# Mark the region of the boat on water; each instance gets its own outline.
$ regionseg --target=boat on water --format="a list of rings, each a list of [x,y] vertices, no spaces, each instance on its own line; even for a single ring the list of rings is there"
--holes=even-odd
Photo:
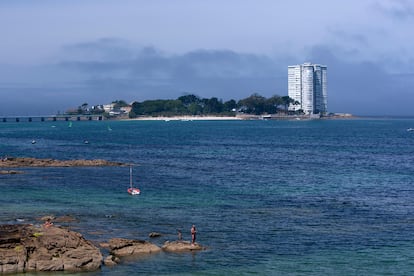
[[[140,195],[140,189],[135,187],[133,187],[132,174],[132,166],[130,166],[130,186],[127,190],[127,192],[131,195]]]
[[[407,131],[412,132],[410,131],[414,131],[414,128],[407,128]]]

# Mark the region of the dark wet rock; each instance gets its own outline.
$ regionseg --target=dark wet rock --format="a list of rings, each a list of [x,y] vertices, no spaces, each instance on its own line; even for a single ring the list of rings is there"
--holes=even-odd
[[[47,227],[37,227],[30,225],[16,224],[18,225],[0,225],[0,273],[36,272],[43,271],[68,271],[72,272],[79,271],[94,271],[100,268],[102,261],[102,253],[92,243],[84,239],[81,234],[54,226]]]
[[[155,238],[160,237],[163,235],[161,233],[155,232],[151,232],[149,235],[150,238]]]
[[[127,164],[119,162],[113,162],[99,159],[93,160],[66,160],[46,159],[42,159],[27,157],[7,157],[7,158],[0,160],[0,167],[6,167],[10,168],[19,167],[89,167],[94,166],[92,167],[99,166],[123,166]]]
[[[23,174],[23,173],[22,171],[10,170],[0,170],[0,175],[11,174]]]
[[[77,222],[77,219],[69,215],[65,215],[65,216],[56,217],[54,220],[54,222],[62,223]]]
[[[112,255],[121,257],[142,254],[149,254],[161,252],[161,248],[158,246],[149,242],[141,240],[132,240],[120,238],[113,238],[108,242],[110,251]]]
[[[201,245],[197,243],[192,244],[191,242],[185,241],[175,241],[169,242],[171,241],[166,241],[162,247],[162,250],[170,252],[179,252],[198,251],[205,250],[206,248]]]

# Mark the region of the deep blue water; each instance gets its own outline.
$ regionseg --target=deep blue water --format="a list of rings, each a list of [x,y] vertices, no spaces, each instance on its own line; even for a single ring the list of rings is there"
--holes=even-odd
[[[40,122],[0,123],[0,155],[64,159],[104,159],[134,164],[134,181],[143,193],[137,197],[131,197],[125,192],[129,182],[129,167],[67,168],[21,168],[26,173],[18,175],[0,175],[0,223],[16,223],[16,219],[23,219],[27,222],[40,223],[34,219],[49,214],[57,216],[70,215],[78,220],[67,225],[95,243],[118,237],[150,240],[147,235],[153,231],[163,233],[163,237],[149,241],[160,245],[167,240],[176,240],[176,229],[182,229],[184,239],[189,240],[191,224],[198,227],[198,242],[208,247],[208,250],[192,254],[163,253],[142,258],[125,259],[123,263],[113,268],[102,267],[101,271],[81,275],[123,275],[127,274],[164,275],[414,275],[414,132],[406,132],[407,128],[414,127],[414,119],[358,119],[353,120],[277,121],[110,121],[74,122],[71,128],[64,122]],[[38,143],[30,144],[34,138]]]

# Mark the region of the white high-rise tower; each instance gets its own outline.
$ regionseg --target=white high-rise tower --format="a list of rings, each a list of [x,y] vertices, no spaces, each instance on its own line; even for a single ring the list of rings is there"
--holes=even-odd
[[[298,104],[291,104],[288,108],[293,111],[302,109],[305,114],[327,114],[327,67],[328,66],[308,63],[298,65],[288,66],[288,96],[298,102]]]

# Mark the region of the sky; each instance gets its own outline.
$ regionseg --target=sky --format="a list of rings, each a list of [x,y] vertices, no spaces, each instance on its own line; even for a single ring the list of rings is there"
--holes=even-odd
[[[17,115],[52,115],[88,103],[89,105],[106,104],[115,100],[138,101],[157,99],[174,99],[187,94],[194,94],[202,98],[216,97],[225,101],[232,99],[239,100],[256,93],[266,97],[287,95],[287,66],[309,62],[326,65],[328,69],[328,111],[364,116],[375,115],[404,116],[414,115],[414,1],[408,0],[292,0],[286,1],[266,0],[99,0],[0,0],[0,116]]]

